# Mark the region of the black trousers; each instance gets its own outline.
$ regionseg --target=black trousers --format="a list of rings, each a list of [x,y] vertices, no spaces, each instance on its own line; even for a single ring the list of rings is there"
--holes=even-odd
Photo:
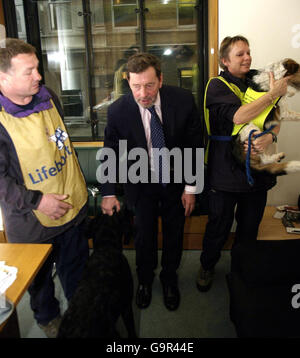
[[[235,211],[235,217],[237,224],[234,245],[238,244],[245,241],[255,241],[257,237],[259,226],[263,216],[267,198],[267,191],[260,191],[248,193],[236,193],[210,190],[209,195],[209,210],[208,221],[203,241],[203,250],[200,257],[200,262],[205,270],[212,270],[217,263],[221,255],[221,251],[229,235],[233,222]]]
[[[160,275],[160,279],[167,284],[175,284],[177,281],[177,270],[180,264],[182,253],[183,238],[185,217],[184,210],[181,199],[184,187],[180,184],[169,184],[165,187],[159,184],[144,184],[141,193],[135,207],[136,218],[135,222],[136,226],[136,235],[135,240],[137,273],[139,282],[142,283],[152,284],[154,276],[154,271],[158,264],[158,218],[161,214],[162,222],[162,230],[163,238],[161,263],[162,269]]]
[[[28,290],[30,297],[30,304],[37,322],[41,324],[45,325],[60,314],[60,306],[58,301],[55,296],[55,287],[52,275],[54,261],[56,265],[56,270],[59,278],[66,298],[70,300],[76,289],[89,256],[88,240],[84,236],[82,231],[83,229],[82,225],[72,227],[60,235],[46,242],[53,245],[52,251],[33,281]]]

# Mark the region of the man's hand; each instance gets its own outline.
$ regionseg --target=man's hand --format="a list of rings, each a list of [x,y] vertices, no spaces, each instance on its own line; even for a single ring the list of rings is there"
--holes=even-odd
[[[37,208],[37,210],[41,211],[41,212],[49,217],[53,220],[56,220],[60,218],[66,214],[71,208],[72,210],[72,205],[68,203],[64,202],[64,200],[68,198],[68,195],[62,194],[63,195],[57,194],[44,194]]]
[[[183,206],[185,209],[185,216],[190,216],[190,215],[194,209],[195,205],[195,194],[191,194],[184,191],[181,198]]]
[[[111,217],[114,213],[114,207],[118,213],[120,210],[120,203],[115,196],[111,196],[113,197],[105,197],[102,199],[101,206],[102,212],[103,214],[107,214]]]

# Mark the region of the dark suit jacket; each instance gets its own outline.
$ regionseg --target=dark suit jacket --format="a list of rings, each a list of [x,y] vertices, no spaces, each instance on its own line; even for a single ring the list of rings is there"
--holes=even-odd
[[[202,138],[200,117],[195,104],[194,98],[190,91],[177,87],[163,85],[160,92],[162,117],[166,146],[169,150],[176,147],[183,149],[186,148],[202,148]],[[135,101],[132,93],[123,96],[109,106],[107,124],[105,131],[104,147],[114,148],[117,156],[119,140],[127,140],[127,148],[128,152],[132,149],[137,147],[144,148],[147,152],[147,146],[145,133],[138,105]],[[139,193],[141,183],[135,184],[129,182],[124,185],[125,193],[129,202],[134,205]],[[114,184],[110,183],[102,184],[101,196],[114,194]],[[128,161],[128,169],[133,163]],[[186,185],[183,181],[182,186]]]

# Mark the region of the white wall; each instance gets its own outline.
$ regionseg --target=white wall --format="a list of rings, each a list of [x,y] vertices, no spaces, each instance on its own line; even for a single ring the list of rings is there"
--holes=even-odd
[[[300,0],[253,0],[249,1],[233,0],[219,0],[219,43],[225,36],[232,36],[240,34],[249,39],[252,57],[252,68],[258,68],[263,67],[269,63],[289,57],[300,63]],[[296,205],[300,191],[300,173],[287,176],[278,177],[278,184],[269,193],[268,200],[268,204],[273,205],[285,204]],[[286,160],[300,160],[300,122],[286,122],[282,124],[280,134],[278,138],[278,150],[286,152]],[[300,112],[300,94],[298,94],[289,101],[291,109]]]

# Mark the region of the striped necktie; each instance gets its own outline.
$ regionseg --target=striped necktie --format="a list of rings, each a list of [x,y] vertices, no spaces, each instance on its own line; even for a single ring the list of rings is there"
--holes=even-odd
[[[166,147],[165,145],[165,141],[162,124],[155,110],[155,106],[153,106],[147,109],[151,112],[151,120],[150,124],[151,136],[152,145],[153,149],[156,148],[160,149]],[[154,154],[153,158],[154,162],[154,170],[157,174],[158,171],[158,175],[159,183],[160,183],[164,186],[166,186],[166,184],[162,182],[163,172],[166,169],[162,167],[162,162],[167,163],[165,162],[166,156],[162,154],[162,155],[159,156]],[[164,157],[164,161],[163,159],[162,157]]]

